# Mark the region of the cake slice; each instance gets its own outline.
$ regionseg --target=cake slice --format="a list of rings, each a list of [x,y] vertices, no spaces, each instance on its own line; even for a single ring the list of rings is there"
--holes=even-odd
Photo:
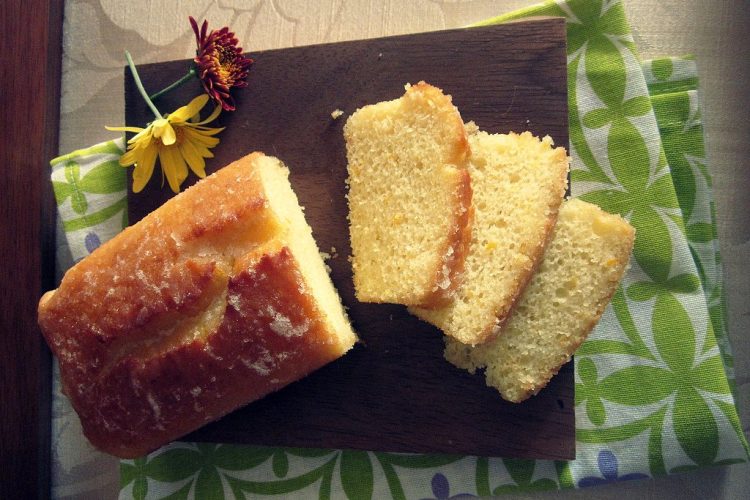
[[[356,339],[288,179],[288,170],[279,160],[256,153],[236,161],[173,198],[133,226],[126,229],[69,270],[57,290],[46,293],[40,300],[38,318],[41,330],[60,363],[62,385],[82,423],[84,433],[97,448],[117,456],[129,458],[140,456],[244,405],[301,378],[350,350]]]
[[[445,358],[454,365],[473,373],[478,369],[485,369],[486,385],[496,388],[505,400],[519,403],[540,391],[570,358],[597,323],[615,291],[627,267],[635,236],[634,229],[621,217],[604,212],[597,206],[572,198],[563,204],[552,239],[546,251],[543,261],[522,296],[499,337],[493,341],[472,348],[446,336]]]
[[[540,140],[530,133],[490,134],[476,130],[474,124],[467,124],[472,155],[469,165],[475,210],[468,253],[462,282],[452,302],[440,308],[410,308],[411,312],[441,329],[444,333],[465,344],[476,345],[487,341],[495,336],[511,310],[515,301],[525,287],[541,257],[556,220],[559,207],[563,199],[567,183],[568,159],[564,148],[554,148],[549,137]]]
[[[356,296],[361,302],[383,302],[432,307],[447,302],[454,292],[468,246],[471,216],[471,191],[467,162],[470,152],[461,116],[449,97],[436,87],[421,82],[413,86],[407,86],[405,95],[398,99],[366,106],[358,110],[348,119],[344,129],[348,163],[348,200],[353,274]]]

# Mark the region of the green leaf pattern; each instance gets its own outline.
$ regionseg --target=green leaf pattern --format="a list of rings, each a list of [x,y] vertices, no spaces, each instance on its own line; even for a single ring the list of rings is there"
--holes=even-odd
[[[118,163],[119,158],[125,151],[125,139],[112,140],[56,158],[50,162],[52,169],[51,178],[59,215],[73,260],[77,261],[89,254],[97,246],[91,241],[92,235],[96,235],[96,241],[105,241],[121,231],[127,223],[126,196],[126,172]]]
[[[526,491],[543,491],[557,488],[557,481],[547,478],[543,478],[534,480],[533,476],[538,463],[534,460],[514,459],[503,459],[503,463],[512,481],[508,484],[503,484],[496,487],[491,494],[496,495]]]
[[[747,447],[732,395],[732,357],[726,334],[726,319],[710,173],[706,162],[694,60],[688,57],[655,60],[641,64],[619,0],[572,0],[547,3],[486,21],[488,25],[528,16],[551,15],[567,18],[571,176],[573,194],[627,218],[638,231],[630,269],[596,329],[578,351],[575,360],[575,388],[577,459],[571,462],[432,455],[416,455],[348,450],[314,450],[185,443],[174,443],[146,457],[121,462],[122,497],[138,498],[242,498],[271,495],[287,498],[427,498],[465,493],[486,496],[511,492],[576,487],[583,478],[596,481],[616,475],[653,476],[748,460]],[[87,254],[84,236],[93,230],[103,242],[124,225],[125,176],[116,161],[124,149],[122,140],[108,142],[52,160],[52,182],[71,251]]]

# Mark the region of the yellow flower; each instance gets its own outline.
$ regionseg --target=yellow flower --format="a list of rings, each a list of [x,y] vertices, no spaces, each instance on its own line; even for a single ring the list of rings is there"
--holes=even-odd
[[[133,192],[140,192],[150,179],[158,156],[162,172],[162,182],[165,175],[172,191],[178,193],[181,185],[188,175],[188,166],[200,179],[206,176],[204,159],[214,157],[209,149],[219,144],[219,139],[213,136],[225,128],[208,128],[205,124],[215,120],[221,111],[221,107],[217,106],[208,118],[199,122],[189,121],[198,116],[202,108],[207,104],[209,97],[205,94],[195,98],[187,105],[179,108],[174,112],[157,119],[145,128],[133,127],[107,127],[108,130],[134,132],[138,134],[128,141],[128,150],[119,160],[120,165],[126,167],[134,164],[133,181]]]

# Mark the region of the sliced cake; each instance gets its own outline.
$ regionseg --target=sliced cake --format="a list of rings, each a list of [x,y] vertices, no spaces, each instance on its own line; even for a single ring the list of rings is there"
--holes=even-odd
[[[422,82],[406,88],[406,93],[400,98],[363,107],[351,115],[344,128],[348,163],[348,201],[353,273],[356,296],[362,302],[382,302],[431,307],[446,303],[452,297],[462,269],[470,234],[471,210],[471,191],[467,162],[470,152],[461,116],[449,97],[436,87]]]
[[[542,262],[498,337],[493,341],[473,347],[446,336],[445,358],[454,365],[473,373],[478,369],[485,369],[486,385],[496,388],[505,400],[520,402],[538,393],[570,358],[597,323],[615,291],[627,267],[635,236],[634,229],[621,217],[604,212],[597,206],[575,199],[565,201],[560,211],[558,221]]]
[[[496,336],[518,297],[528,282],[541,257],[556,220],[559,207],[563,199],[567,183],[568,159],[564,148],[554,148],[549,137],[538,139],[530,133],[490,134],[476,130],[472,124],[468,124],[472,154],[468,167],[472,183],[474,214],[468,253],[465,261],[463,277],[452,302],[437,308],[410,307],[411,312],[441,329],[445,334],[465,344],[474,345],[483,343]]]

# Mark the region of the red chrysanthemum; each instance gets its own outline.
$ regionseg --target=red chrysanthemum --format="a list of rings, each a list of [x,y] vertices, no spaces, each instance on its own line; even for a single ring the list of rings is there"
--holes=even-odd
[[[246,78],[253,60],[243,56],[242,50],[234,33],[226,27],[208,32],[208,23],[204,20],[200,28],[192,15],[189,19],[196,37],[197,47],[195,61],[197,68],[197,73],[207,94],[227,111],[233,111],[235,107],[230,91],[233,87],[241,88],[247,86]]]

